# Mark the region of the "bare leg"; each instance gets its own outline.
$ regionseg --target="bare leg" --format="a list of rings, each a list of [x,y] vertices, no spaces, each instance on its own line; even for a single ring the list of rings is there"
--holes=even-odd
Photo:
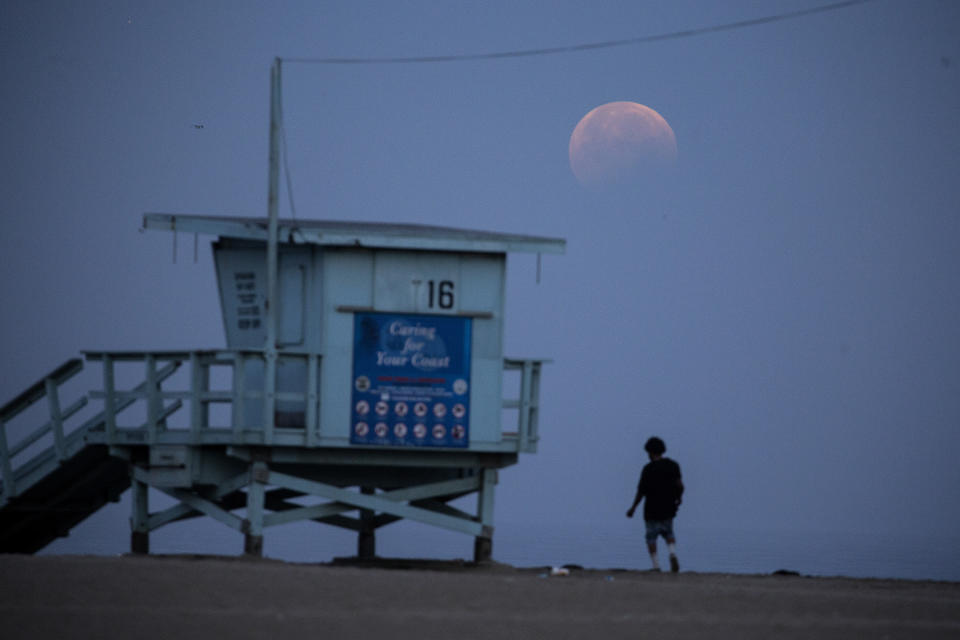
[[[668,544],[669,556],[671,571],[675,573],[679,571],[679,564],[678,559],[676,555],[676,539],[671,537],[666,539]]]
[[[647,543],[648,551],[650,555],[652,563],[652,569],[655,571],[659,571],[660,569],[658,560],[657,547],[656,541],[652,541]]]

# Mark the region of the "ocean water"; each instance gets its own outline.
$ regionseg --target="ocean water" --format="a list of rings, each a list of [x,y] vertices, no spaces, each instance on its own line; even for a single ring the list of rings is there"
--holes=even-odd
[[[764,574],[783,569],[806,575],[960,581],[960,536],[916,536],[811,532],[685,528],[680,517],[675,523],[681,571]],[[621,518],[607,522],[589,523],[496,522],[493,549],[494,560],[520,567],[560,566],[568,563],[596,569],[649,569],[642,520]],[[322,562],[356,553],[356,534],[334,527],[302,522],[270,528],[265,531],[264,555],[291,562]],[[377,555],[386,558],[472,559],[473,538],[403,520],[377,531]],[[169,525],[151,533],[151,552],[161,554],[196,554],[239,555],[243,549],[242,535],[206,517]],[[108,506],[74,529],[69,537],[57,540],[41,552],[45,554],[117,555],[129,551],[128,508],[123,503]],[[660,542],[661,566],[666,566],[666,549]]]

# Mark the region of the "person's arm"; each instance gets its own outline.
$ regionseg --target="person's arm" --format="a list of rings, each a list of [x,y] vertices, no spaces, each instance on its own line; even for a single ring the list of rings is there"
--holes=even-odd
[[[639,485],[633,502],[631,506],[628,510],[626,514],[627,518],[632,518],[634,514],[637,507],[643,499],[644,495],[642,488]]]
[[[632,518],[638,505],[640,504],[645,494],[644,487],[645,489],[643,474],[642,472],[638,484],[636,494],[633,502],[626,514],[628,518]]]

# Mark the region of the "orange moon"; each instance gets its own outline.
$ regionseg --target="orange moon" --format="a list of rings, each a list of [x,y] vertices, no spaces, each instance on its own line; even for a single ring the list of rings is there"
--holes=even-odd
[[[635,102],[617,101],[598,106],[586,114],[575,127],[569,141],[569,157],[571,169],[580,183],[589,187],[601,187],[626,184],[650,173],[658,173],[676,162],[678,154],[674,132],[664,118],[653,109]]]

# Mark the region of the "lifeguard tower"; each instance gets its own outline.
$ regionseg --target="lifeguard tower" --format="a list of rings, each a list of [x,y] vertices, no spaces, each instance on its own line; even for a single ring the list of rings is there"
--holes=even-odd
[[[211,235],[227,349],[180,352],[85,352],[85,360],[101,364],[103,386],[62,411],[57,386],[83,366],[72,360],[2,409],[4,422],[28,404],[46,397],[51,419],[40,431],[12,444],[0,430],[3,482],[0,497],[0,550],[35,551],[100,506],[95,496],[116,496],[132,485],[131,551],[148,553],[150,532],[170,522],[205,514],[244,534],[246,554],[261,554],[265,528],[304,519],[348,528],[358,532],[358,557],[374,556],[376,529],[404,518],[474,536],[476,561],[491,557],[494,493],[498,470],[516,463],[520,453],[536,451],[541,360],[503,357],[505,272],[507,252],[563,252],[563,240],[428,226],[318,221],[278,221],[276,349],[268,349],[267,223],[264,219],[146,214],[143,228]],[[175,498],[177,505],[152,514],[147,503],[149,486]],[[117,382],[117,367],[141,366],[143,383],[125,388]],[[73,428],[68,419],[88,400],[101,403],[102,411]],[[50,447],[22,463],[20,453],[43,436],[53,439]],[[454,499],[476,492],[476,513],[465,512],[448,504]],[[515,397],[503,398],[504,372],[517,371]],[[516,423],[501,424],[503,409],[513,409]]]
[[[475,561],[491,558],[494,494],[499,470],[517,463],[519,454],[537,450],[541,359],[507,359],[503,352],[507,253],[563,253],[566,243],[560,239],[417,225],[279,219],[277,215],[279,62],[275,62],[272,79],[270,183],[267,219],[146,213],[143,229],[214,236],[213,249],[227,348],[189,351],[89,352],[62,365],[0,409],[0,552],[35,552],[131,487],[131,551],[148,554],[150,532],[178,520],[206,515],[243,534],[245,554],[261,555],[265,529],[305,519],[357,531],[359,558],[375,556],[375,530],[404,518],[473,536]],[[60,390],[87,362],[100,365],[102,386],[66,404]],[[11,421],[39,406],[44,410],[38,428],[10,430]],[[175,505],[152,513],[147,502],[151,486],[176,500]],[[470,493],[478,496],[473,514],[449,503]],[[503,423],[504,410],[513,411],[511,424]]]

